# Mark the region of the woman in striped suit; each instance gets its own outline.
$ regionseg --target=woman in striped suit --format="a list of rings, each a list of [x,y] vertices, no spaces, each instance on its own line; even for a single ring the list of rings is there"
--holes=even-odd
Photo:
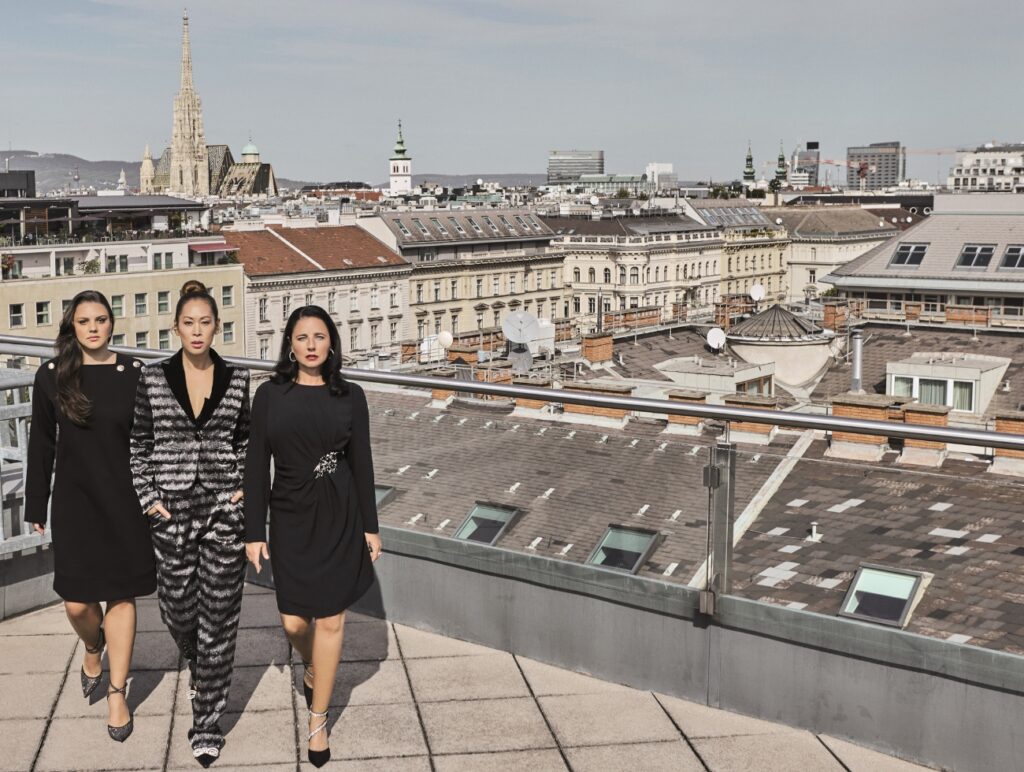
[[[244,575],[245,557],[241,483],[249,429],[249,371],[227,363],[210,348],[220,325],[217,304],[200,283],[192,281],[185,286],[176,308],[174,326],[183,348],[171,358],[143,368],[137,394],[131,445],[132,472],[139,501],[150,519],[157,570],[159,603],[162,618],[189,665],[193,723],[189,736],[194,756],[205,768],[218,758],[225,739],[217,722],[225,708],[231,678]]]

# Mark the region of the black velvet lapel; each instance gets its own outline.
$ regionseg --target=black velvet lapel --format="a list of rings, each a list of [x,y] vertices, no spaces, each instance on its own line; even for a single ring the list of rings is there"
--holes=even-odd
[[[231,367],[211,348],[210,353],[214,368],[214,376],[210,397],[205,400],[203,408],[198,418],[194,415],[186,384],[183,363],[183,351],[179,350],[176,354],[161,364],[169,387],[188,418],[195,425],[201,427],[210,419],[226,393],[231,379]]]

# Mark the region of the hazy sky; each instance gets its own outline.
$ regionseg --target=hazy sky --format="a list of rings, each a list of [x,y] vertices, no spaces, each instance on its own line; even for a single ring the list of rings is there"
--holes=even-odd
[[[1024,4],[1017,0],[978,3],[943,0],[698,2],[676,0],[296,0],[204,0],[189,7],[195,80],[203,104],[207,142],[229,144],[237,156],[249,133],[280,177],[385,181],[397,118],[402,118],[416,173],[544,172],[550,148],[605,149],[607,172],[635,173],[649,161],[672,161],[682,179],[739,177],[750,138],[759,172],[776,158],[781,138],[788,154],[800,142],[818,139],[828,158],[843,158],[847,145],[899,139],[912,149],[950,148],[992,140],[1024,141],[1024,102],[1021,97],[1019,40]],[[0,146],[76,154],[91,160],[139,158],[147,141],[156,155],[170,140],[173,95],[178,89],[182,5],[164,0],[4,0],[0,42]],[[911,154],[910,173],[934,181],[938,170],[944,179],[950,158]]]

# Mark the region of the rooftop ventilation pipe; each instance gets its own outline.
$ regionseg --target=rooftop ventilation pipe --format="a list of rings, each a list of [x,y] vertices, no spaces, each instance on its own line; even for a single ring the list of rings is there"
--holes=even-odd
[[[856,393],[863,393],[862,382],[862,367],[863,345],[862,330],[856,329],[851,332],[852,369],[851,380],[851,392]]]

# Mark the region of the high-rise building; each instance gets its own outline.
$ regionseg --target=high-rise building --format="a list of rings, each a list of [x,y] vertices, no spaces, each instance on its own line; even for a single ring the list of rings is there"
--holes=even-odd
[[[906,158],[906,151],[899,141],[873,143],[867,146],[847,147],[847,186],[853,188],[861,186],[861,171],[866,173],[864,186],[868,189],[877,189],[896,186],[905,178]]]
[[[547,171],[547,184],[562,184],[576,182],[583,174],[604,174],[604,151],[554,150],[549,155]]]
[[[818,171],[820,159],[819,141],[807,141],[804,150],[795,150],[791,167],[791,176],[790,181],[795,187],[799,184],[817,187],[819,178]]]
[[[1001,144],[988,143],[971,151],[957,152],[955,164],[950,170],[947,184],[950,189],[956,192],[1001,191],[1018,193],[1024,191],[1024,144]]]
[[[412,189],[411,156],[408,155],[402,132],[401,120],[398,125],[398,137],[389,164],[389,186],[391,195],[397,195],[410,193]]]
[[[665,163],[653,162],[648,164],[645,171],[648,181],[652,185],[654,192],[667,191],[673,191],[678,189],[679,185],[678,175],[674,171],[674,167],[672,163]]]

